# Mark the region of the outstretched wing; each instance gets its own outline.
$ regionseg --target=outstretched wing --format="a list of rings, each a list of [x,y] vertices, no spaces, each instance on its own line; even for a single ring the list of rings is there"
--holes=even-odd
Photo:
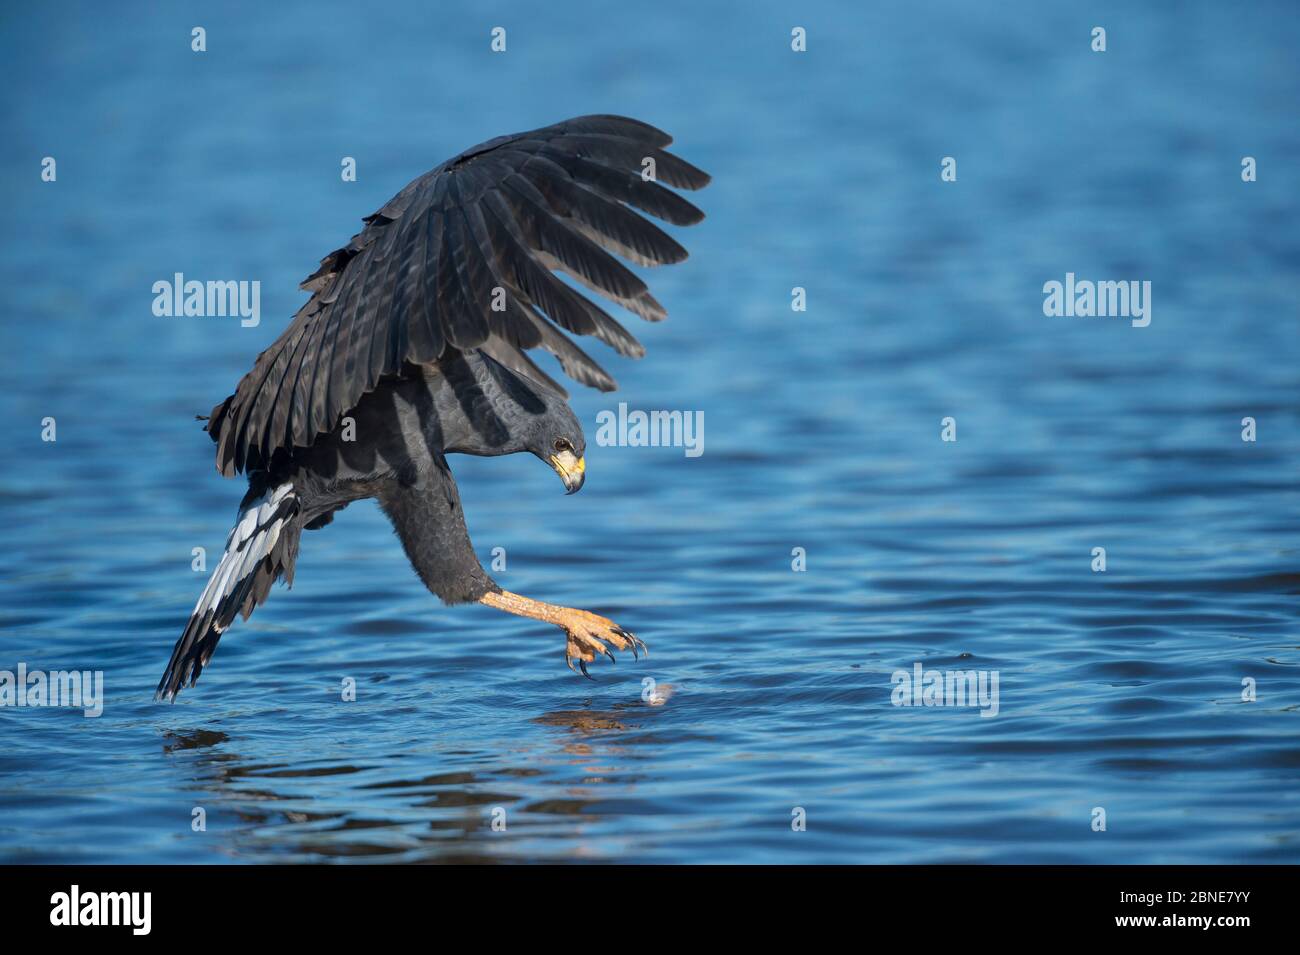
[[[697,223],[704,213],[664,185],[693,190],[708,184],[709,175],[664,150],[672,138],[652,126],[621,116],[593,115],[486,142],[462,153],[415,180],[373,215],[348,245],[329,254],[301,287],[313,293],[286,330],[259,358],[231,397],[214,409],[207,428],[218,444],[217,467],[224,474],[267,466],[277,449],[308,446],[385,376],[398,373],[405,363],[433,363],[449,349],[481,349],[501,363],[563,391],[525,353],[539,346],[555,355],[566,374],[582,384],[612,391],[615,381],[564,333],[594,336],[624,355],[639,357],[645,349],[614,317],[553,274],[558,271],[645,319],[656,322],[667,314],[642,281],[611,253],[643,266],[679,262],[688,255],[680,244],[632,210],[636,209],[678,226]]]

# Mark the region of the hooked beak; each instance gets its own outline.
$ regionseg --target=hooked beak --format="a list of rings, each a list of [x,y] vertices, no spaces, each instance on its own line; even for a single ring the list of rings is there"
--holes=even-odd
[[[572,494],[578,491],[583,485],[585,478],[585,458],[576,457],[572,451],[565,450],[550,457],[550,463],[563,480],[567,494]]]

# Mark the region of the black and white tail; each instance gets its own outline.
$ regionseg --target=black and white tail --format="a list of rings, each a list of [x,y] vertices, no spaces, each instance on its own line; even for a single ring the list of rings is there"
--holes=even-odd
[[[194,609],[183,634],[177,642],[156,693],[157,699],[172,700],[181,689],[195,684],[216,647],[221,635],[240,613],[245,619],[265,600],[273,582],[282,576],[291,585],[300,536],[299,501],[290,482],[274,487],[255,483],[241,504],[240,518],[229,535],[224,553]]]

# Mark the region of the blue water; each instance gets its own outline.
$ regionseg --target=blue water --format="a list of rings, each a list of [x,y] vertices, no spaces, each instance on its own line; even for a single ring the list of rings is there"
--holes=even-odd
[[[155,862],[588,860],[695,862],[1297,862],[1300,854],[1300,372],[1297,12],[1295,4],[1079,5],[898,3],[626,6],[343,4],[327,15],[283,4],[44,4],[4,14],[0,187],[4,204],[0,520],[0,668],[103,670],[105,712],[0,708],[0,861]],[[680,153],[716,177],[696,198],[709,220],[678,235],[692,259],[648,275],[671,320],[635,329],[649,349],[645,361],[607,360],[622,390],[573,397],[591,443],[587,488],[571,498],[534,458],[454,461],[477,551],[507,550],[504,587],[610,615],[648,640],[650,659],[597,665],[594,684],[564,668],[560,631],[479,607],[443,608],[417,581],[381,513],[364,503],[304,539],[296,583],[227,634],[199,685],[168,707],[150,696],[205,576],[191,570],[191,548],[222,546],[243,489],[214,473],[212,445],[193,419],[226,395],[304,299],[296,284],[409,179],[471,143],[589,111],[631,114],[672,131]],[[1152,323],[1044,316],[1042,284],[1066,275],[1152,281]],[[178,271],[191,278],[260,280],[262,322],[153,316],[151,284]],[[622,400],[634,408],[704,411],[706,449],[595,447],[595,415]],[[999,672],[1000,711],[891,705],[892,672],[923,667]],[[507,27],[507,53],[488,51],[494,25]],[[190,52],[192,26],[207,27],[208,52]],[[808,28],[808,53],[789,50],[794,25]],[[1094,25],[1108,28],[1108,52],[1088,49]],[[359,181],[340,181],[341,157],[357,158]],[[940,182],[942,157],[958,159],[958,181]],[[1241,157],[1257,158],[1258,182],[1241,181]],[[642,701],[642,678],[654,678],[663,703]],[[39,181],[45,155],[57,158],[57,182]],[[807,312],[791,311],[792,287],[807,289]],[[44,417],[57,419],[57,442],[40,440]]]

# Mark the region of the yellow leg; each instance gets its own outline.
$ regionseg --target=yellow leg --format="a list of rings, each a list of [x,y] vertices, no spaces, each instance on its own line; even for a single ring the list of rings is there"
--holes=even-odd
[[[635,656],[641,651],[649,652],[642,641],[607,618],[582,610],[550,604],[507,591],[502,591],[485,594],[478,602],[517,615],[539,620],[559,627],[567,633],[566,662],[571,670],[576,659],[583,674],[591,678],[586,666],[599,652],[614,662],[614,657],[606,643],[611,644],[617,649],[631,649]]]

